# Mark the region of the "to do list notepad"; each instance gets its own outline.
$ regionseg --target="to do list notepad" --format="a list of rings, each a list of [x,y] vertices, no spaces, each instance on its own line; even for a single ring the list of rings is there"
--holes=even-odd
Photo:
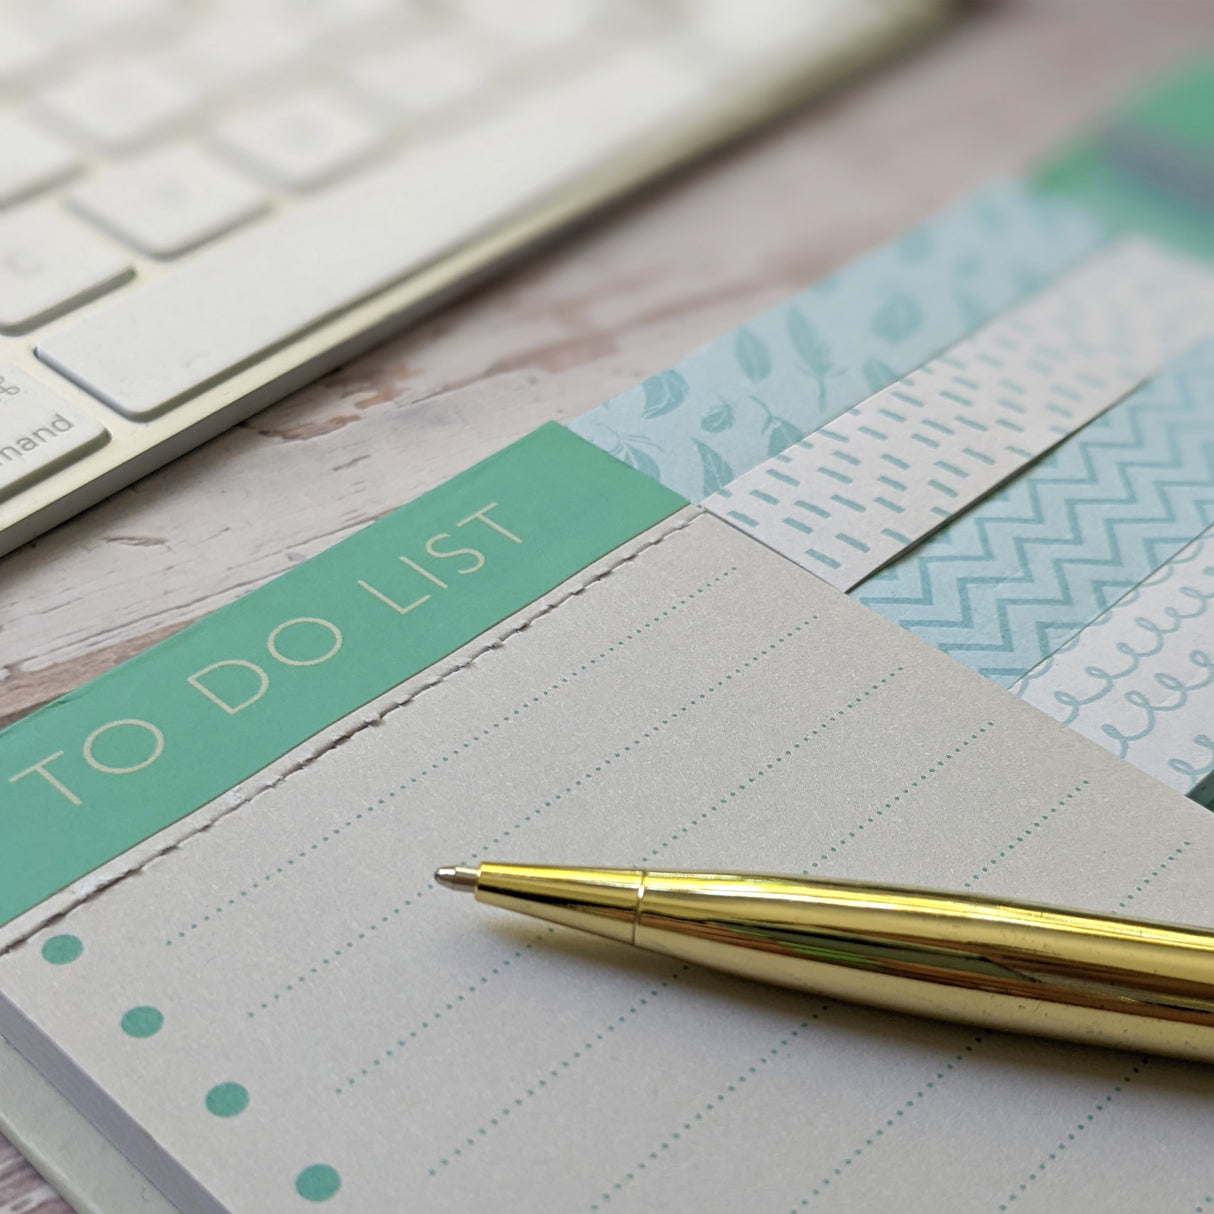
[[[1084,1124],[1041,1192],[1091,1191],[1094,1159],[1108,1199],[1191,1198],[1203,1179],[1175,1157],[1204,1158],[1208,1078],[1181,1064],[989,1034],[773,991],[504,918],[436,892],[429,875],[440,860],[606,858],[623,864],[768,868],[969,888],[1167,917],[1214,917],[1207,871],[1214,858],[1214,820],[1196,807],[711,516],[687,508],[671,515],[151,841],[129,872],[75,885],[46,926],[27,915],[0,958],[0,1011],[4,1032],[181,1208],[200,1211],[455,1210],[507,1191],[506,1207],[536,1211],[852,1207],[861,1195],[907,1186],[902,1208],[934,1210],[958,1185],[998,1205]],[[583,446],[578,438],[542,432],[497,459],[534,465],[536,443]],[[562,478],[535,469],[530,491],[558,519]],[[296,635],[295,660],[328,652],[331,634],[318,623]],[[493,518],[526,543],[534,538],[502,501]],[[234,607],[230,639],[258,612],[255,595]],[[332,564],[328,585],[355,587],[355,566]]]

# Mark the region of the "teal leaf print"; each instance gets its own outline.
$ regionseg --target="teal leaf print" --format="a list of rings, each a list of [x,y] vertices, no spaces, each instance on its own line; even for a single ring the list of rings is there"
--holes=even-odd
[[[775,415],[759,397],[752,394],[750,398],[764,413],[764,421],[760,431],[768,436],[768,455],[776,455],[803,437],[804,430],[785,418]]]
[[[873,357],[865,361],[863,368],[863,373],[870,393],[875,393],[890,385],[899,378],[892,368],[878,358]]]
[[[820,379],[834,370],[830,347],[819,336],[814,328],[797,307],[791,307],[786,315],[786,327],[791,343],[811,373]]]
[[[922,322],[922,311],[917,302],[911,297],[902,292],[891,297],[874,315],[871,324],[871,329],[875,335],[890,343],[901,341],[918,330]]]
[[[705,431],[711,433],[719,433],[731,428],[735,421],[735,412],[733,406],[723,400],[719,408],[703,418],[701,422],[701,428]]]
[[[749,329],[743,327],[738,331],[734,352],[736,360],[747,378],[753,383],[758,383],[767,378],[771,371],[771,360],[769,352],[764,342],[752,333]]]
[[[794,443],[798,442],[802,436],[802,431],[785,419],[774,416],[771,428],[768,434],[768,456],[778,454]]]
[[[655,481],[661,482],[661,473],[657,462],[649,455],[638,447],[630,445],[624,445],[621,450],[623,461],[648,477]]]
[[[688,395],[689,387],[682,375],[673,370],[666,370],[645,380],[642,385],[645,403],[642,413],[643,419],[651,419],[671,412],[679,407]]]
[[[693,440],[700,457],[703,475],[703,497],[711,496],[735,478],[733,470],[718,452],[698,440]]]

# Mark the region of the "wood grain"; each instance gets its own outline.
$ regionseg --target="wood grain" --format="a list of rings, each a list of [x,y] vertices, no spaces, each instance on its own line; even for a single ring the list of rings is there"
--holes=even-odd
[[[574,417],[995,174],[1017,171],[1114,102],[1135,82],[1214,34],[1205,0],[981,5],[937,41],[636,199],[510,276],[272,408],[0,562],[0,722],[17,718],[292,566],[546,420]],[[0,1214],[68,1214],[68,1209],[0,1137]]]

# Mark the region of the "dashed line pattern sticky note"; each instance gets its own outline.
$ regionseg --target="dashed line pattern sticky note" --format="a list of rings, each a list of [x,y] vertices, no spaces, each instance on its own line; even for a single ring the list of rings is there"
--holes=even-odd
[[[849,590],[1114,404],[1171,358],[1214,331],[1214,274],[1139,239],[1126,239],[1100,253],[1047,290],[748,473],[705,502],[706,508],[766,543],[841,590]]]

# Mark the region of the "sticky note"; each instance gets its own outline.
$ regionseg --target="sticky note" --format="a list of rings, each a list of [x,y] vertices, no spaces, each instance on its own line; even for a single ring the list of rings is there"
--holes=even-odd
[[[1103,239],[1106,229],[1083,208],[1046,198],[1020,183],[1005,180],[987,186],[894,241],[874,250],[786,302],[570,423],[575,432],[689,499],[698,501],[969,334],[1091,250]]]

